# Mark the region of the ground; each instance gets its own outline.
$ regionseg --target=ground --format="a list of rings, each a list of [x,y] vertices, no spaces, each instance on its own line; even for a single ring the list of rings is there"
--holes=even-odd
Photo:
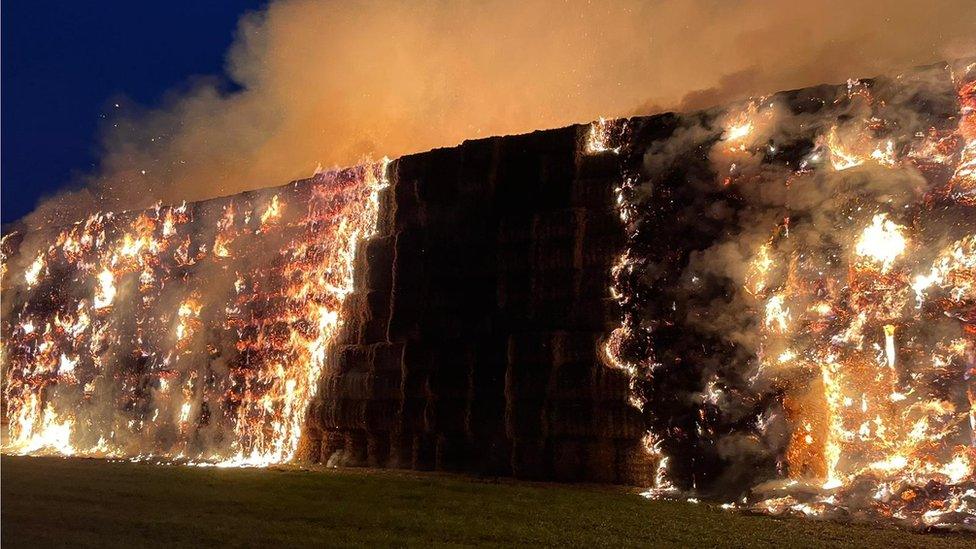
[[[379,471],[279,469],[218,469],[79,459],[3,457],[0,465],[2,500],[2,542],[3,547],[67,545],[116,546],[182,546],[413,545],[450,544],[612,546],[753,546],[948,547],[974,547],[972,536],[919,534],[896,530],[794,519],[782,519],[729,512],[710,505],[646,500],[628,489],[484,481],[452,476]]]

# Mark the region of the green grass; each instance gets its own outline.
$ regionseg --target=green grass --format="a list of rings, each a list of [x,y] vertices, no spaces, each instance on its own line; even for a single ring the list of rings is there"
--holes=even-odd
[[[706,505],[646,500],[625,489],[481,481],[442,475],[420,475],[393,472],[281,469],[218,469],[107,462],[102,460],[2,457],[2,503],[2,543],[3,547],[64,545],[117,546],[161,546],[434,545],[706,546],[756,546],[805,547],[820,546],[883,547],[974,547],[974,538],[958,535],[922,535],[897,530],[738,514]]]

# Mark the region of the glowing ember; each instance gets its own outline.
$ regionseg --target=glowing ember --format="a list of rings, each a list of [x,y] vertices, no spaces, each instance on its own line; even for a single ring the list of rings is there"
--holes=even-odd
[[[612,142],[616,140],[620,132],[622,123],[618,121],[605,119],[601,116],[598,120],[591,123],[586,138],[584,149],[587,154],[597,154],[610,152],[616,154],[620,151],[620,146],[612,147]]]

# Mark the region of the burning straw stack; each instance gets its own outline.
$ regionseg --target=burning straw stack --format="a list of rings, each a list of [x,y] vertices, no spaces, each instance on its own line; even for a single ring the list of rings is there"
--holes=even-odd
[[[681,491],[714,496],[766,512],[897,521],[919,527],[976,528],[976,374],[976,180],[973,169],[976,158],[976,63],[962,62],[909,71],[903,75],[786,92],[704,112],[629,121],[626,156],[629,172],[620,189],[620,212],[629,232],[626,249],[615,269],[615,290],[625,315],[610,340],[611,363],[634,376],[635,395],[650,428],[649,447],[659,460],[658,492]]]

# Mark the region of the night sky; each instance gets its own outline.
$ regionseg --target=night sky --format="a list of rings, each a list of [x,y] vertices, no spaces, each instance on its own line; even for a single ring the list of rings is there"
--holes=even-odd
[[[97,163],[98,128],[110,117],[115,98],[123,96],[144,106],[154,106],[168,90],[181,86],[190,76],[222,74],[225,52],[231,43],[238,18],[243,12],[261,8],[265,1],[84,2],[33,0],[4,3],[2,13],[2,163],[2,223],[14,221],[32,210],[38,199],[71,182],[73,177],[93,170]]]

